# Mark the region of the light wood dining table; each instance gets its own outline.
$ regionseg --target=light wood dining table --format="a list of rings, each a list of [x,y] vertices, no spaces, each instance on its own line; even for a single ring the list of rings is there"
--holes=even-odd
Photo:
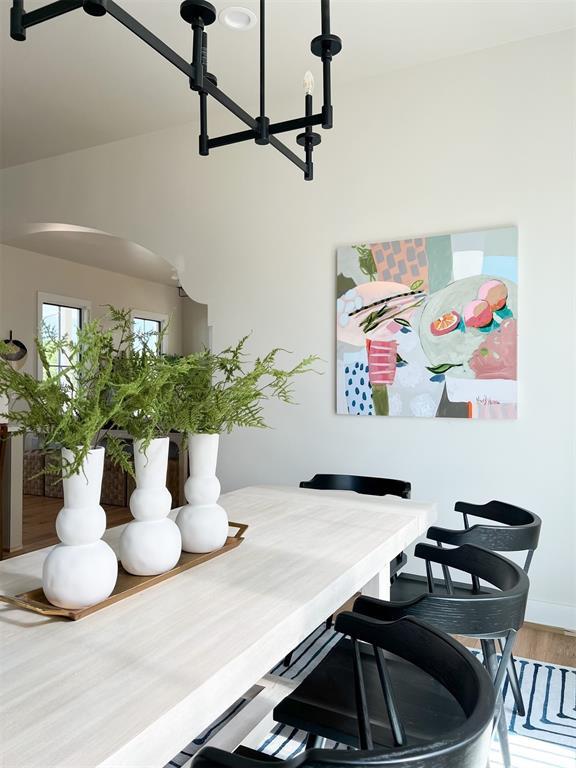
[[[435,504],[341,492],[308,490],[276,486],[253,486],[222,495],[220,502],[232,520],[250,525],[244,542],[238,548],[76,622],[42,616],[0,603],[0,767],[9,768],[161,768],[236,700],[247,694],[250,701],[230,727],[216,736],[217,744],[232,749],[240,743],[256,744],[270,726],[271,707],[290,692],[289,683],[267,672],[329,616],[360,590],[386,599],[389,593],[389,563],[436,520]],[[49,548],[0,562],[0,593],[13,595],[39,586],[42,566]],[[123,527],[108,530],[105,538],[115,548]]]

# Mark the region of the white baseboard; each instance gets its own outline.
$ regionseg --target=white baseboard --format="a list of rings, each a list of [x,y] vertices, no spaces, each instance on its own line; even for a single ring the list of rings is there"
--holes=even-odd
[[[576,606],[531,600],[529,598],[526,613],[526,621],[569,630],[576,632]]]

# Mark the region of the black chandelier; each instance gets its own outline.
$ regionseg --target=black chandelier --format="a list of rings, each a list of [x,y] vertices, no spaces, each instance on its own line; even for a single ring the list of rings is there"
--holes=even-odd
[[[340,38],[330,32],[330,0],[321,0],[321,33],[311,41],[311,52],[323,61],[323,105],[320,113],[313,115],[312,92],[313,77],[307,72],[304,117],[271,124],[266,114],[265,83],[265,0],[260,0],[260,113],[255,119],[217,87],[217,78],[207,71],[207,35],[205,28],[216,20],[216,8],[206,0],[183,0],[180,7],[180,16],[191,25],[193,33],[193,52],[190,64],[112,0],[58,0],[33,11],[25,12],[22,0],[13,0],[11,11],[11,37],[18,41],[25,41],[27,28],[41,23],[82,7],[87,14],[94,16],[110,15],[156,51],[188,77],[190,88],[200,95],[200,121],[199,154],[206,157],[213,148],[250,140],[260,145],[271,145],[303,171],[305,180],[313,180],[313,150],[321,141],[320,135],[313,131],[313,126],[320,125],[325,129],[333,128],[333,110],[331,102],[331,62],[333,57],[341,51],[342,45]],[[207,96],[212,97],[244,123],[249,129],[214,138],[208,136]],[[277,138],[276,134],[304,129],[297,137],[297,143],[304,148],[305,157],[304,161]]]

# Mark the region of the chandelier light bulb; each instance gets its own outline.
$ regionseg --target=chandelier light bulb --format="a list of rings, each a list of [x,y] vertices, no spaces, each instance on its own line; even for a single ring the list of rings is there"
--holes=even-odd
[[[307,70],[304,76],[304,87],[306,95],[312,95],[314,90],[314,77],[311,71]]]

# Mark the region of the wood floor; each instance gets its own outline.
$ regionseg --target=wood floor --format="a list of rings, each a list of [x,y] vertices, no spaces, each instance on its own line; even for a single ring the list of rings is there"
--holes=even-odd
[[[569,631],[526,622],[519,632],[514,649],[514,656],[537,660],[549,663],[576,667],[576,634]],[[480,641],[473,640],[468,638],[457,638],[468,647],[480,647]]]
[[[10,553],[4,553],[4,557],[11,557],[58,543],[58,539],[55,532],[55,519],[62,506],[62,499],[24,495],[23,500],[23,549]],[[127,507],[108,506],[104,505],[107,515],[107,527],[110,528],[128,522],[132,519],[130,511]]]
[[[576,667],[576,633],[535,624],[526,623],[519,633],[515,649],[515,655],[545,662]],[[23,496],[23,549],[13,553],[5,553],[4,557],[15,556],[58,543],[55,531],[55,519],[62,505],[62,499],[31,496]],[[107,527],[111,528],[129,522],[132,518],[129,509],[125,507],[104,506],[107,513]],[[458,638],[469,647],[478,647],[480,642],[466,638]],[[354,598],[340,610],[351,610]]]

